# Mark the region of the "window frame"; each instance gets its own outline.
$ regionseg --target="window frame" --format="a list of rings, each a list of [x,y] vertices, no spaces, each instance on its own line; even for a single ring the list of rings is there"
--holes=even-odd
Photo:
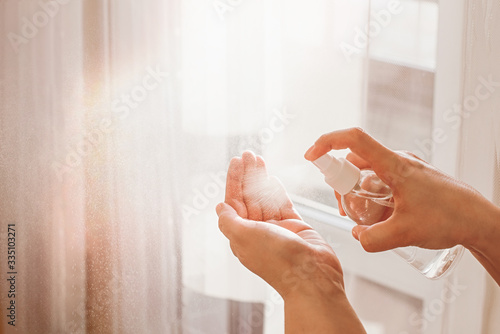
[[[423,311],[435,308],[442,300],[448,284],[458,284],[465,287],[453,302],[447,303],[443,311],[436,315],[433,321],[428,321],[424,333],[429,334],[458,333],[480,333],[483,328],[483,315],[485,310],[486,282],[487,273],[472,255],[466,250],[460,262],[450,275],[438,280],[430,280],[421,275],[391,252],[372,254],[366,253],[351,235],[351,230],[354,223],[340,215],[337,209],[306,199],[294,195],[293,200],[303,218],[320,231],[324,237],[333,247],[342,263],[344,270],[405,294],[423,300]],[[453,125],[445,121],[444,112],[455,104],[464,100],[465,70],[463,65],[465,58],[467,10],[468,4],[467,0],[440,0],[439,5],[438,39],[434,96],[433,126],[432,135],[447,135],[447,141],[438,145],[434,144],[431,161],[434,165],[450,175],[464,179],[469,179],[474,176],[460,174],[459,160],[467,159],[468,153],[461,151],[461,131],[453,129]],[[482,166],[493,170],[494,166]],[[444,132],[436,133],[437,129]]]

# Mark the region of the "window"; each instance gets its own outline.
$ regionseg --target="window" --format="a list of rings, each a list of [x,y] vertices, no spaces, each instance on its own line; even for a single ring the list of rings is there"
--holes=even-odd
[[[303,159],[303,154],[320,134],[345,127],[361,126],[390,148],[411,151],[453,174],[458,156],[447,153],[457,149],[457,141],[452,139],[435,147],[436,128],[446,132],[446,136],[457,138],[458,134],[442,124],[442,114],[452,101],[460,101],[461,92],[456,81],[462,59],[449,60],[454,54],[459,55],[463,12],[445,1],[409,0],[335,1],[317,0],[306,2],[277,0],[257,3],[242,2],[228,10],[197,13],[185,9],[190,21],[202,22],[203,30],[187,29],[188,46],[184,49],[183,75],[191,73],[184,82],[185,127],[197,145],[226,147],[226,155],[208,149],[204,159],[229,158],[249,148],[264,156],[271,174],[277,175],[291,194],[306,220],[314,225],[334,245],[346,272],[346,283],[351,301],[370,333],[452,333],[450,322],[462,305],[472,301],[468,292],[458,291],[457,302],[440,310],[440,296],[463,282],[460,273],[474,261],[466,257],[455,275],[439,281],[428,281],[391,253],[366,254],[350,235],[351,223],[335,214],[336,202],[332,190],[325,184],[317,170]],[[254,307],[264,306],[264,310],[231,313],[248,325],[250,319],[258,317],[255,333],[279,333],[282,313],[276,311],[276,303],[270,302],[273,296],[229,255],[221,262],[224,246],[211,244],[198,251],[193,272],[203,283],[191,281],[186,287],[215,297],[254,303]],[[219,240],[216,230],[208,224],[213,206],[208,204],[207,214],[196,219],[201,230],[198,240]],[[215,162],[210,168],[211,173],[222,173],[226,166]],[[206,169],[200,172],[199,186],[209,183]],[[471,329],[480,322],[478,314],[470,319]],[[202,3],[192,0],[185,8],[193,8]],[[449,11],[458,12],[452,19]],[[214,204],[222,197],[215,195]]]
[[[417,152],[440,168],[468,182],[490,198],[499,201],[500,120],[499,115],[500,45],[496,40],[500,22],[493,0],[478,1],[376,0],[267,0],[261,1],[205,0],[107,0],[88,2],[54,0],[42,2],[0,1],[0,35],[5,37],[0,52],[0,222],[16,225],[18,270],[16,298],[17,330],[24,333],[229,333],[278,334],[283,332],[283,303],[278,294],[238,263],[217,227],[214,205],[223,199],[228,159],[248,148],[265,157],[271,173],[281,178],[302,214],[331,243],[342,262],[349,297],[370,334],[497,333],[498,288],[469,254],[451,276],[439,281],[427,280],[391,252],[367,254],[349,234],[353,223],[339,216],[332,190],[325,185],[319,172],[302,155],[320,134],[339,128],[362,126],[389,147]],[[7,233],[0,233],[0,248],[7,245]],[[0,291],[8,291],[7,280],[0,280]],[[6,320],[6,307],[1,304],[0,318]],[[11,330],[2,320],[0,334]],[[5,257],[0,256],[0,267],[6,268]],[[492,93],[477,95],[478,87]]]

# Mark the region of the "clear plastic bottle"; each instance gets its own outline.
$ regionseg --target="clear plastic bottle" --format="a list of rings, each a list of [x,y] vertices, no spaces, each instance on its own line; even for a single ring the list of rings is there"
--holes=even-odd
[[[371,170],[361,170],[345,159],[338,159],[326,154],[313,162],[325,176],[325,181],[342,196],[341,201],[343,209],[348,216],[359,225],[371,225],[389,218],[392,214],[394,209],[394,203],[391,189]],[[463,246],[458,246],[448,249],[432,250],[415,247],[407,247],[395,249],[394,252],[398,254],[412,266],[428,278],[435,279],[443,277],[459,260],[463,252]]]

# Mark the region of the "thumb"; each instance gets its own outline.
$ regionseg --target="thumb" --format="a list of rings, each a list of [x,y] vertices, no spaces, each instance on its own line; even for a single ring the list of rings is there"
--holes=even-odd
[[[352,231],[353,236],[359,241],[364,249],[368,252],[380,252],[408,245],[406,240],[402,237],[401,224],[394,222],[392,218],[387,220],[370,226],[360,225],[355,226]]]
[[[229,233],[230,235],[232,225],[241,219],[237,214],[233,207],[225,203],[219,203],[216,207],[216,212],[219,218],[219,228],[224,235],[229,238]]]
[[[225,203],[219,203],[216,207],[216,212],[219,217],[224,213],[222,212],[226,213],[231,214],[231,211],[232,207]],[[234,209],[233,210],[234,212]]]
[[[226,203],[219,203],[216,207],[216,211],[219,217],[219,229],[229,240],[233,241],[237,241],[242,238],[248,237],[249,232],[252,232],[252,230],[255,226],[257,222],[250,221],[243,218],[239,216],[234,208]]]

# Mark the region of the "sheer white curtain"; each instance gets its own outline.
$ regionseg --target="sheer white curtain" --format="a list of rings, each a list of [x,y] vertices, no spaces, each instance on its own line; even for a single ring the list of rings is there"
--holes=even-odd
[[[179,197],[175,181],[176,161],[177,105],[171,86],[176,76],[172,51],[175,44],[176,1],[88,1],[38,1],[1,1],[0,6],[2,46],[0,50],[0,187],[1,191],[0,212],[1,231],[0,240],[2,255],[7,253],[7,224],[15,224],[15,313],[16,333],[180,333],[180,264],[179,260],[180,224]],[[10,299],[7,295],[7,258],[3,255],[0,259],[2,271],[0,332],[11,333],[14,329],[4,321]]]
[[[435,60],[438,18],[447,15],[438,4],[426,1],[401,0],[404,11],[394,11],[390,24],[363,46],[357,34],[376,20],[369,12],[387,10],[389,1],[314,0],[306,3],[296,0],[236,1],[170,0],[145,1],[117,0],[79,2],[66,0],[35,2],[9,0],[0,2],[0,172],[0,319],[0,334],[13,332],[7,321],[7,269],[8,223],[16,229],[16,327],[19,333],[227,333],[275,334],[283,332],[283,305],[276,293],[242,266],[231,253],[226,239],[218,231],[214,205],[223,199],[225,173],[229,159],[249,148],[264,156],[272,173],[280,177],[294,195],[333,205],[333,195],[301,155],[320,133],[339,128],[362,125],[392,148],[424,150],[415,143],[432,138],[435,75],[443,75]],[[409,315],[422,313],[422,301],[398,288],[390,268],[378,279],[361,275],[366,270],[352,263],[354,242],[348,232],[344,244],[332,241],[346,269],[346,283],[351,300],[371,334],[420,333],[419,327],[408,323]],[[499,198],[500,104],[497,90],[454,132],[460,140],[458,175],[492,198]],[[498,7],[493,0],[467,1],[464,59],[459,75],[463,80],[462,100],[475,92],[478,75],[499,81]],[[463,295],[482,295],[474,299],[475,310],[484,310],[484,328],[487,333],[497,332],[498,290],[492,283],[483,290],[468,289]],[[439,321],[461,324],[469,303],[456,312],[459,302],[448,307],[434,328],[447,328]],[[356,53],[347,57],[340,47],[344,42],[356,46]],[[329,225],[322,230],[326,238],[343,233]],[[472,327],[448,326],[453,333],[480,328],[475,322]],[[428,159],[433,151],[426,145],[424,154]],[[449,151],[441,159],[449,160]]]
[[[468,0],[466,8],[467,12],[466,25],[464,33],[467,47],[464,52],[464,95],[463,122],[461,128],[461,159],[459,169],[461,178],[478,189],[488,198],[500,206],[500,61],[500,8],[498,2],[490,0],[478,1]],[[497,285],[488,275],[484,275],[485,283],[483,291],[479,290],[478,294],[484,293],[485,298],[482,307],[484,320],[482,329],[482,333],[498,333],[500,329],[499,317],[500,311],[500,291]],[[483,96],[484,92],[490,93]]]

